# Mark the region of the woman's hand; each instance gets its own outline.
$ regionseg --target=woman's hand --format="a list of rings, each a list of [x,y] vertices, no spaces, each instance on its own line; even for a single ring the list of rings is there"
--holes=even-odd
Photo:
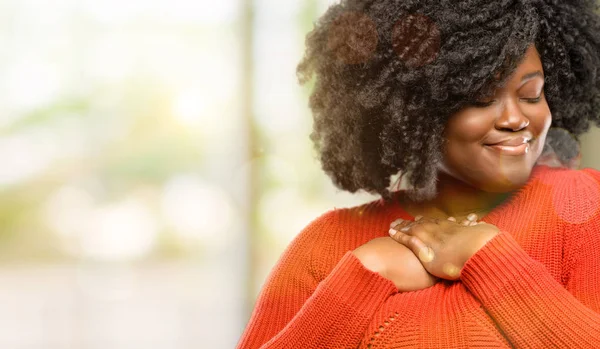
[[[426,270],[432,275],[449,280],[456,280],[460,278],[460,273],[465,263],[490,240],[500,232],[496,226],[482,222],[470,222],[464,221],[460,224],[455,221],[449,220],[416,217],[416,221],[405,221],[397,220],[390,234],[394,240],[409,248],[419,259]]]
[[[438,279],[427,272],[421,263],[412,251],[407,247],[388,237],[376,238],[360,246],[353,251],[354,254],[366,268],[377,273],[393,282],[400,292],[405,292],[418,290],[430,287],[436,283]]]

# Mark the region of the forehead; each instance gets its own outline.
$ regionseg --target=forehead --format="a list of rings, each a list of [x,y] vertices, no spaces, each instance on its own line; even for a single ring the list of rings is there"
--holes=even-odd
[[[542,64],[539,53],[533,43],[527,50],[522,60],[518,65],[515,71],[508,78],[506,82],[507,85],[515,84],[519,84],[522,78],[526,75],[534,72],[539,71],[543,73],[543,69]],[[496,80],[500,79],[497,73],[495,76]]]

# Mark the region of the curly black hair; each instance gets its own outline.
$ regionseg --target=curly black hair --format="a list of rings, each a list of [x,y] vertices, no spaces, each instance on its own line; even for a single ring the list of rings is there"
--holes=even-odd
[[[442,159],[443,131],[449,117],[474,100],[491,95],[495,89],[504,85],[523,58],[528,47],[533,43],[540,54],[545,76],[545,95],[552,114],[552,127],[568,131],[573,136],[574,142],[563,142],[553,148],[563,159],[572,157],[579,141],[578,136],[587,131],[592,121],[600,127],[600,21],[597,2],[592,0],[343,0],[329,8],[314,24],[313,30],[307,34],[305,55],[296,68],[300,85],[315,79],[309,102],[314,120],[311,137],[323,169],[332,179],[336,187],[353,193],[362,190],[391,199],[390,181],[393,175],[405,174],[410,188],[408,195],[414,200],[423,200],[436,196],[437,167]],[[548,132],[547,143],[552,142],[552,132]]]

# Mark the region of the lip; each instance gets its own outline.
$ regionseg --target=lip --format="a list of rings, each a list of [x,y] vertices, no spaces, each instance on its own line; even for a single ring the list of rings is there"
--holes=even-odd
[[[517,156],[525,155],[529,152],[530,148],[530,141],[525,142],[518,145],[510,145],[500,144],[484,145],[494,151],[504,155]]]
[[[496,141],[485,145],[495,146],[493,145],[504,146],[519,146],[528,142],[533,138],[529,136],[518,136],[516,137],[506,138],[502,140],[496,142]]]

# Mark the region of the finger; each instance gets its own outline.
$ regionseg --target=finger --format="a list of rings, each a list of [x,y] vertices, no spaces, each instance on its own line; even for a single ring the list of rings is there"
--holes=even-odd
[[[396,226],[397,225],[401,224],[404,220],[405,219],[399,218],[395,220],[390,223],[390,228],[392,228]]]
[[[434,253],[432,249],[427,246],[425,246],[418,249],[418,251],[419,251],[417,255],[421,262],[426,263],[433,261],[434,257]]]
[[[396,219],[390,223],[390,228],[394,228],[399,226],[405,223],[406,222],[410,222],[401,218],[398,218]]]
[[[415,225],[419,224],[419,223],[411,221],[406,221],[404,222],[408,224],[402,224],[398,226],[389,229],[389,235],[397,240],[403,235],[409,236],[413,234],[411,230],[411,228]],[[397,239],[396,238],[396,234],[399,234],[397,235],[398,239]]]
[[[470,226],[478,225],[480,223],[476,221],[473,221],[469,223],[469,227]]]
[[[421,220],[423,217],[422,215],[418,215],[414,217],[414,220],[417,221]]]
[[[390,228],[396,229],[395,230],[399,231],[404,228],[414,223],[413,221],[405,220],[403,220],[403,221],[398,224],[397,224]]]
[[[426,231],[430,231],[433,229],[439,228],[438,222],[439,221],[426,218],[424,218],[417,222],[410,222],[409,224],[403,225],[400,229],[396,229],[399,231],[406,234],[413,235],[414,235],[414,229],[417,227]]]
[[[411,227],[418,223],[415,222],[410,222],[407,224],[402,226],[399,230],[401,232],[405,233],[409,231],[410,231]]]
[[[394,238],[412,250],[415,255],[424,263],[432,261],[434,256],[434,252],[429,245],[429,235],[432,231],[432,229],[440,229],[437,223],[430,222],[430,218],[425,222],[413,222],[414,224],[409,225],[398,231]]]
[[[448,262],[443,265],[442,269],[445,274],[454,279],[458,279],[460,275],[461,270],[455,265],[449,262]]]
[[[477,221],[478,217],[477,214],[473,213],[472,213],[468,215],[466,219],[472,222],[475,221]]]
[[[434,253],[432,249],[425,244],[422,240],[415,236],[411,236],[401,232],[397,232],[391,237],[395,240],[409,248],[423,263],[431,262],[434,258]]]
[[[464,226],[468,226],[469,225],[471,221],[467,220],[462,220],[460,224]]]
[[[434,225],[438,222],[431,218],[422,217],[417,221],[405,221],[401,224],[395,227],[394,228],[398,231],[403,232],[405,233],[410,232],[411,228],[418,225],[419,226],[427,226]]]

